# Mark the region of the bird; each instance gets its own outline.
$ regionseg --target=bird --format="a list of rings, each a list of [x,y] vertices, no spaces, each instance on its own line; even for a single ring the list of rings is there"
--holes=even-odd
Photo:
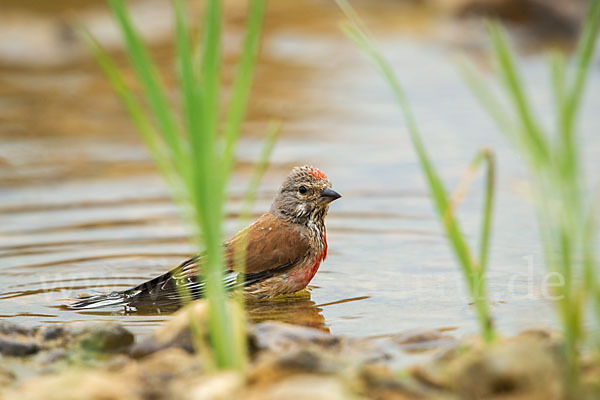
[[[316,167],[306,165],[293,168],[278,190],[269,210],[224,243],[225,265],[223,282],[227,290],[242,288],[247,299],[263,299],[297,292],[304,289],[314,277],[322,262],[326,259],[328,250],[325,220],[331,202],[341,197],[333,188],[327,176]],[[175,268],[157,277],[127,290],[83,297],[67,307],[71,309],[85,309],[119,305],[125,306],[127,310],[136,310],[141,307],[161,306],[165,307],[183,305],[186,301],[204,297],[205,283],[201,270],[207,254],[200,254],[185,261]],[[245,253],[244,272],[236,271],[236,258]]]

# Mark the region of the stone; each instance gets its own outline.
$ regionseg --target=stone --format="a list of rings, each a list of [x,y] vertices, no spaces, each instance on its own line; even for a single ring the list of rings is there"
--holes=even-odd
[[[89,326],[85,326],[81,332],[77,335],[80,346],[85,350],[99,352],[117,352],[124,351],[134,343],[134,335],[122,326],[114,323],[104,323],[102,324],[96,324]]]
[[[252,351],[267,351],[279,352],[290,348],[308,344],[312,344],[323,347],[332,347],[341,344],[341,339],[330,334],[318,329],[300,326],[274,321],[265,321],[250,327],[249,334],[249,340]]]
[[[39,327],[36,331],[36,335],[45,341],[55,340],[70,335],[68,329],[61,325],[51,325]]]
[[[25,341],[21,338],[16,337],[14,338],[0,338],[0,354],[5,356],[22,357],[29,356],[35,354],[40,350],[39,346],[35,343],[30,341]]]
[[[192,302],[174,314],[171,319],[159,327],[147,338],[138,344],[131,347],[129,351],[130,356],[136,358],[141,358],[161,350],[171,347],[177,347],[185,350],[191,353],[196,351],[195,344],[195,339],[208,344],[208,325],[207,321],[208,313],[208,305],[206,301],[201,299]],[[244,319],[245,315],[243,311],[235,301],[230,301],[227,306],[237,315],[233,321],[240,321]],[[242,324],[234,328],[238,335],[242,335]],[[203,332],[198,334],[203,336],[197,338],[193,336],[196,332]]]
[[[491,398],[500,397],[536,399],[563,399],[566,393],[563,383],[561,366],[564,362],[559,350],[558,341],[545,334],[529,332],[509,339],[498,339],[496,343],[486,346],[481,343],[462,343],[424,366],[412,368],[411,375],[426,386],[444,392],[456,393],[460,398]]]
[[[206,326],[207,320],[207,303],[203,300],[199,300],[191,303],[173,315],[169,321],[159,327],[147,338],[141,342],[134,345],[129,351],[130,356],[137,358],[141,358],[170,347],[178,347],[189,352],[194,351],[190,327],[190,321],[193,320],[201,326]]]

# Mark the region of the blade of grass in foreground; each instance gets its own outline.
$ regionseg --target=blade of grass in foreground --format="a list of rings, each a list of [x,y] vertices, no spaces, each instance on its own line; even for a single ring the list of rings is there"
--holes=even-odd
[[[576,132],[576,121],[600,26],[600,0],[592,0],[589,4],[586,21],[578,42],[573,74],[569,69],[564,56],[556,54],[551,58],[550,66],[552,81],[552,89],[557,117],[554,136],[544,131],[535,118],[536,112],[525,99],[523,84],[515,67],[516,63],[502,27],[497,22],[488,25],[492,47],[492,53],[498,66],[498,72],[504,83],[504,94],[511,102],[511,113],[503,112],[501,117],[481,93],[490,91],[472,68],[464,74],[474,93],[502,130],[514,120],[518,122],[508,136],[516,138],[517,149],[527,163],[532,179],[533,192],[536,199],[536,209],[546,264],[549,271],[560,274],[564,281],[562,285],[552,285],[553,293],[557,299],[557,312],[562,322],[563,342],[570,395],[575,398],[580,366],[578,353],[585,336],[584,321],[588,304],[594,307],[600,298],[594,248],[595,217],[593,204],[596,200],[587,195],[580,166],[583,151],[577,147]]]
[[[164,144],[158,133],[146,115],[145,111],[131,90],[126,84],[124,79],[121,73],[110,57],[106,52],[87,30],[81,29],[78,36],[84,41],[102,70],[113,89],[121,101],[132,120],[160,171],[172,188],[177,185],[177,178],[174,167],[170,158],[163,150]]]
[[[486,342],[492,342],[494,334],[487,298],[485,284],[485,268],[487,263],[489,248],[489,235],[491,224],[494,188],[493,158],[489,152],[484,152],[477,156],[473,165],[477,166],[484,158],[488,162],[488,169],[486,191],[483,210],[483,220],[480,235],[480,242],[479,261],[475,260],[471,253],[453,212],[451,203],[448,198],[446,190],[427,153],[407,98],[402,87],[389,64],[378,50],[368,34],[361,20],[346,0],[335,0],[339,6],[348,18],[348,22],[341,26],[344,31],[371,60],[377,67],[392,90],[407,124],[409,136],[417,154],[433,199],[438,214],[444,227],[452,249],[457,259],[469,288],[476,309],[482,336]]]
[[[202,265],[202,278],[205,282],[205,296],[209,305],[208,328],[214,363],[217,367],[243,369],[245,362],[245,339],[241,313],[228,300],[223,283],[224,261],[222,234],[225,194],[236,143],[245,114],[257,55],[264,10],[264,0],[252,0],[250,4],[246,37],[241,53],[242,57],[230,103],[226,135],[222,135],[219,129],[219,118],[222,114],[219,101],[221,68],[222,5],[220,0],[208,0],[204,16],[201,70],[197,71],[194,52],[189,35],[184,0],[174,0],[177,68],[184,126],[179,126],[157,69],[135,29],[123,0],[108,0],[122,32],[128,54],[142,88],[145,102],[149,107],[150,114],[125,84],[123,77],[108,55],[88,33],[85,37],[86,42],[130,115],[162,173],[170,184],[174,196],[180,203],[184,222],[192,222],[191,230],[195,244],[206,249]],[[262,157],[268,157],[277,135],[269,134]],[[267,161],[261,158],[256,168],[262,172]],[[192,299],[188,290],[182,290],[181,296],[186,299]],[[202,333],[202,327],[195,327],[193,331]]]
[[[268,166],[270,157],[281,130],[280,123],[269,125],[259,157],[254,166],[250,180],[243,198],[242,206],[239,219],[239,224],[243,227],[247,226],[251,215],[251,211],[256,199],[258,187]],[[241,237],[238,241],[234,251],[234,270],[240,272],[242,278],[245,271],[246,255],[246,251],[248,244],[248,238],[245,230],[240,230]],[[239,310],[245,310],[245,300],[243,280],[240,279],[241,286],[238,286],[235,292],[235,299]],[[245,333],[238,336],[238,341],[243,344],[242,349],[244,359],[247,359],[247,346]],[[236,332],[246,332],[245,318],[241,318],[237,320],[240,325]]]
[[[244,120],[251,88],[253,74],[259,47],[262,24],[265,6],[265,2],[261,0],[252,2],[249,9],[249,22],[243,47],[243,50],[232,88],[232,93],[226,120],[224,135],[225,137],[225,147],[223,159],[223,169],[226,181],[231,171],[233,164],[235,145],[238,139],[242,121]]]
[[[185,170],[182,154],[183,152],[179,129],[176,125],[170,106],[167,100],[154,65],[134,28],[126,8],[122,0],[108,0],[109,3],[118,22],[127,46],[129,57],[135,67],[136,73],[143,88],[145,96],[159,127],[159,130],[167,143],[171,158],[173,163],[177,169],[178,174],[184,178],[187,174]]]
[[[257,196],[258,187],[267,168],[272,151],[281,131],[281,125],[278,123],[272,123],[268,128],[266,136],[258,160],[255,165],[248,185],[244,196],[239,219],[240,229],[248,225],[251,217],[252,208]],[[234,262],[235,270],[244,273],[246,257],[245,250],[247,247],[247,235],[243,235],[244,230],[241,230],[243,236],[236,247],[234,255]]]

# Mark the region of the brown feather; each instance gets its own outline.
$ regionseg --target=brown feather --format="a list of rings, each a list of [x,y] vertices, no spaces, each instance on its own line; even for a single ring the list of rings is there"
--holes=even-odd
[[[251,225],[239,232],[225,243],[226,269],[235,270],[235,251],[241,240],[247,235],[245,273],[249,274],[265,272],[271,270],[291,268],[306,257],[310,249],[310,243],[307,235],[302,231],[302,227],[276,217],[269,213],[265,213]],[[201,268],[202,255],[189,259],[169,272],[172,277],[179,279],[198,275],[198,269]]]
[[[235,250],[241,240],[247,235],[247,239],[245,272],[249,274],[262,272],[286,266],[292,266],[305,257],[309,251],[310,247],[309,239],[299,226],[275,217],[269,213],[265,213],[257,221],[237,234],[226,243],[227,269],[235,269]]]

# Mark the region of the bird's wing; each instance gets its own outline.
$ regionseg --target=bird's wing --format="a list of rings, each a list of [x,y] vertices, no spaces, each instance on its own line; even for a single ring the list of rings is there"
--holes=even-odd
[[[236,252],[245,253],[245,261],[244,270],[247,275],[276,269],[281,270],[295,265],[305,257],[311,247],[307,236],[301,230],[290,223],[275,217],[267,212],[248,227],[239,232],[225,243],[225,249],[226,269],[231,270],[236,270]],[[189,259],[170,271],[170,275],[177,279],[182,279],[200,274],[204,253]]]
[[[282,271],[292,268],[305,258],[310,248],[310,243],[307,236],[298,228],[292,224],[277,218],[267,212],[251,225],[238,233],[225,243],[225,255],[228,272],[223,275],[224,283],[227,289],[232,289],[241,285],[249,285]],[[177,267],[166,273],[125,292],[131,297],[139,301],[150,297],[154,303],[159,300],[168,301],[177,301],[183,296],[189,296],[193,298],[202,297],[205,285],[201,269],[204,255],[202,254],[185,261]],[[236,265],[235,253],[238,246],[245,249],[246,258],[244,283],[238,280],[238,273],[234,271]]]
[[[282,270],[292,267],[305,258],[310,248],[310,243],[307,236],[295,225],[278,218],[267,212],[251,225],[237,234],[233,238],[226,242],[226,254],[228,269],[236,269],[235,251],[245,252],[245,263],[244,270],[247,276],[274,270]]]

